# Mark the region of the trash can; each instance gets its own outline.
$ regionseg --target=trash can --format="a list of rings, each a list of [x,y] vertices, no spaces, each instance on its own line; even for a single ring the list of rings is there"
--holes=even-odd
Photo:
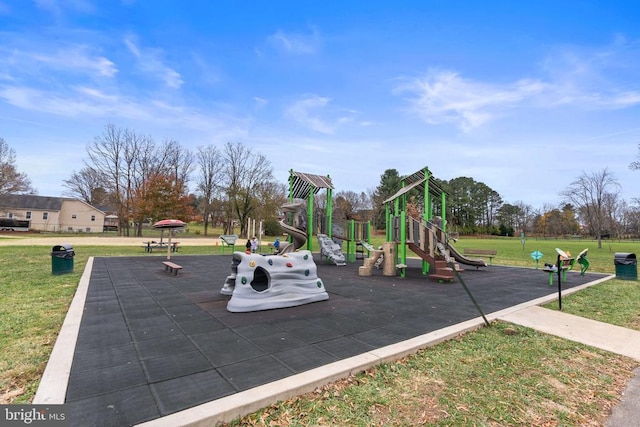
[[[617,279],[626,280],[638,280],[637,269],[637,263],[636,254],[632,253],[615,253],[614,259],[615,271]]]
[[[74,259],[75,253],[71,244],[62,244],[60,245],[53,246],[51,254],[52,264],[52,273],[56,275],[68,273],[72,273],[74,269]]]

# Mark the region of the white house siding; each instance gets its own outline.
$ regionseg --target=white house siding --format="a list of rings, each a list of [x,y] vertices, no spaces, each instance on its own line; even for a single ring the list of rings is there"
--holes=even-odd
[[[105,214],[92,206],[81,201],[68,199],[63,201],[58,220],[60,227],[59,231],[67,232],[68,231],[93,233],[98,232],[103,232]]]

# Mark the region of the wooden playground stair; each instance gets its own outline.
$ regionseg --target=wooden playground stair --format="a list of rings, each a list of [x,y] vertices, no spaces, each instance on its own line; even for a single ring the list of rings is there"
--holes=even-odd
[[[413,242],[407,242],[409,249],[415,253],[421,258],[430,264],[434,270],[428,274],[429,279],[434,280],[453,280],[455,277],[452,269],[444,258],[439,255],[433,257]],[[457,271],[462,271],[456,263],[454,265]]]

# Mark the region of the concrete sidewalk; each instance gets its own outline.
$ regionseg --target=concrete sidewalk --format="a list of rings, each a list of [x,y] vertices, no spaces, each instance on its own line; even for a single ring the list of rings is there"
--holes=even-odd
[[[640,361],[640,331],[633,330],[565,313],[536,306],[532,306],[500,316],[501,320],[531,328],[549,334],[557,336],[628,357]],[[628,384],[620,404],[613,409],[612,414],[607,422],[606,427],[621,427],[640,426],[640,368],[635,370],[635,375]]]

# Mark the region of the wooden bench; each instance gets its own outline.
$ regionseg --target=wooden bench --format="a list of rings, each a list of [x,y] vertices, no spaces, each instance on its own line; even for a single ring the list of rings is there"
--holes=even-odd
[[[566,272],[572,269],[575,263],[575,258],[562,258],[560,261],[560,268],[562,276],[562,282],[566,281]],[[543,269],[543,271],[549,273],[549,285],[553,287],[553,276],[557,274],[558,270],[556,266],[550,266],[546,265]]]
[[[169,261],[164,261],[163,264],[165,267],[165,271],[168,271],[172,273],[177,276],[178,272],[178,271],[182,269],[182,266],[179,265]]]
[[[497,250],[485,249],[471,249],[465,248],[464,251],[464,255],[468,255],[484,257],[488,257],[490,261],[490,265],[492,265],[492,260],[497,254]]]

